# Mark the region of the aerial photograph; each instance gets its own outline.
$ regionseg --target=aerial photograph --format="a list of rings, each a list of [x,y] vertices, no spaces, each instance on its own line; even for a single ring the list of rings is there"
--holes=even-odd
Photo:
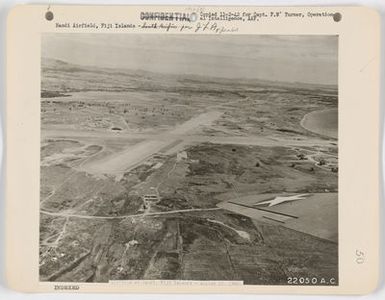
[[[120,283],[132,280],[223,281],[239,282],[245,285],[338,285],[338,35],[236,35],[162,34],[46,33],[41,38],[41,108],[39,277],[41,282]]]

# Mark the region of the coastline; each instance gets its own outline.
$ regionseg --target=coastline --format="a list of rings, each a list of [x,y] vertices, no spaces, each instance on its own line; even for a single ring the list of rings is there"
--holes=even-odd
[[[300,123],[301,127],[313,133],[335,139],[339,138],[338,137],[338,108],[331,108],[333,109],[316,110],[305,114]],[[333,120],[333,114],[336,113],[337,115],[336,123],[337,127],[333,126],[333,122],[328,122],[328,118]]]

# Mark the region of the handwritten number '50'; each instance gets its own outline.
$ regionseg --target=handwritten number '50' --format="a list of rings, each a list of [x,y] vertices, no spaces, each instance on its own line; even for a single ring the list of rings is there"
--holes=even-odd
[[[365,255],[363,251],[357,249],[356,252],[356,263],[359,264],[363,264],[365,261]]]

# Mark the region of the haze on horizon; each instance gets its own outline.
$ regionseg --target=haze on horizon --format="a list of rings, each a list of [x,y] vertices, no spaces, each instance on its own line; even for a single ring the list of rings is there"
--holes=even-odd
[[[338,36],[312,35],[298,35],[294,36],[282,35],[211,35],[121,34],[89,34],[75,33],[67,34],[47,33],[42,36],[42,57],[62,60],[69,63],[87,66],[103,67],[146,71],[164,74],[183,74],[230,78],[256,79],[289,82],[299,82],[317,84],[337,85],[338,75]]]

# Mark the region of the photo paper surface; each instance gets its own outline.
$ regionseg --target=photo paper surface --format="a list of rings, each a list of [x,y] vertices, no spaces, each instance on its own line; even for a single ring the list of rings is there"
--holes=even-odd
[[[360,7],[282,7],[56,6],[26,5],[14,8],[8,17],[6,150],[7,242],[7,278],[9,286],[21,291],[54,292],[270,293],[351,294],[367,293],[375,288],[378,275],[378,161],[379,19],[375,11]]]

